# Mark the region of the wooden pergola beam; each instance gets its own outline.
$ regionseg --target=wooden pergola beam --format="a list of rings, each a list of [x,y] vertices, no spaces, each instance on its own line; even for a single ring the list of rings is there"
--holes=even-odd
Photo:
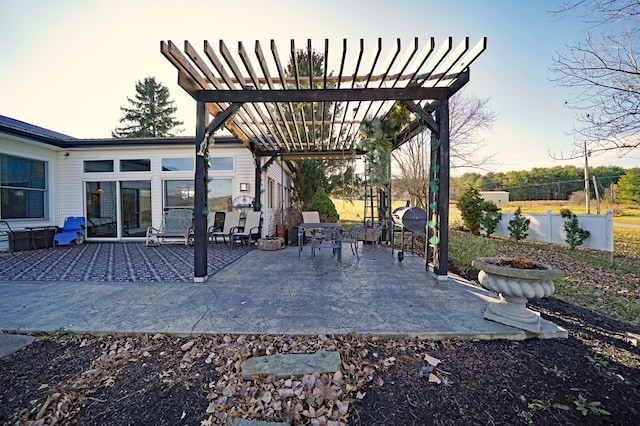
[[[246,102],[263,103],[286,102],[336,102],[359,101],[384,101],[432,99],[440,99],[449,95],[450,90],[445,87],[414,87],[412,88],[380,88],[309,90],[305,89],[247,90],[228,90],[224,91],[214,90],[198,90],[194,97],[195,101],[208,102]]]

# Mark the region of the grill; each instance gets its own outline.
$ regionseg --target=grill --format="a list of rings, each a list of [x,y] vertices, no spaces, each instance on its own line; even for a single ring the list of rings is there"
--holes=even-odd
[[[402,207],[394,210],[392,214],[394,224],[411,232],[424,232],[427,224],[427,214],[423,209],[416,207]]]
[[[411,249],[413,252],[413,237],[421,235],[426,236],[425,230],[427,225],[427,214],[425,210],[417,207],[407,207],[396,208],[392,213],[392,218],[394,226],[394,233],[398,230],[401,234],[400,249],[398,252],[398,259],[401,263],[404,257],[404,249],[405,233],[409,233],[411,237]]]

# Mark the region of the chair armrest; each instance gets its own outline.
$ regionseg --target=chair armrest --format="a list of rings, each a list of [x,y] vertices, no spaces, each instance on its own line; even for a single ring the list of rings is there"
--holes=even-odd
[[[223,227],[218,225],[213,225],[208,227],[208,233],[219,232],[223,231]]]

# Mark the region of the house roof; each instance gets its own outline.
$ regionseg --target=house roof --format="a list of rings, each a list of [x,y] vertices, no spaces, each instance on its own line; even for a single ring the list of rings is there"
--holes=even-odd
[[[194,136],[157,138],[106,138],[84,139],[77,138],[25,122],[5,116],[0,115],[0,133],[10,134],[26,138],[30,140],[42,143],[62,149],[123,146],[132,147],[157,146],[195,146]],[[241,143],[235,136],[216,136],[215,140],[218,145],[229,145]]]
[[[278,155],[291,159],[311,157],[329,157],[336,154],[353,153],[360,150],[360,124],[363,120],[384,119],[395,105],[403,104],[416,114],[416,119],[406,125],[393,142],[393,148],[398,147],[426,128],[437,131],[437,125],[431,116],[437,109],[441,101],[452,96],[469,81],[469,65],[486,49],[486,37],[472,47],[467,37],[455,47],[451,37],[437,48],[433,37],[421,48],[416,37],[403,52],[400,39],[385,50],[381,39],[369,46],[361,39],[351,51],[345,38],[336,55],[330,48],[328,39],[318,47],[310,40],[300,48],[292,39],[289,49],[279,49],[273,39],[266,48],[257,40],[251,52],[239,41],[233,52],[222,39],[216,48],[205,39],[201,53],[186,40],[182,51],[171,41],[161,41],[161,52],[178,70],[178,84],[197,101],[205,104],[206,112],[215,118],[207,127],[205,136],[212,134],[221,123],[253,151],[265,155]],[[322,69],[309,73],[307,64],[315,62],[318,55],[324,57]],[[389,57],[386,61],[380,59],[386,51]]]
[[[59,146],[65,141],[74,139],[73,137],[41,127],[15,119],[6,116],[0,115],[0,131],[6,133],[12,134],[29,138],[30,139],[49,144]]]

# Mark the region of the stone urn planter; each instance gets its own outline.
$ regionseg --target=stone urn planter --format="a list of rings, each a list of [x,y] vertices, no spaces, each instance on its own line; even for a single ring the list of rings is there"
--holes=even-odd
[[[540,315],[526,307],[528,299],[548,297],[556,290],[552,279],[562,277],[562,271],[550,265],[526,261],[522,259],[488,257],[473,260],[472,265],[480,271],[478,278],[482,286],[501,295],[499,302],[489,304],[485,311],[484,318],[490,320],[540,334]]]

